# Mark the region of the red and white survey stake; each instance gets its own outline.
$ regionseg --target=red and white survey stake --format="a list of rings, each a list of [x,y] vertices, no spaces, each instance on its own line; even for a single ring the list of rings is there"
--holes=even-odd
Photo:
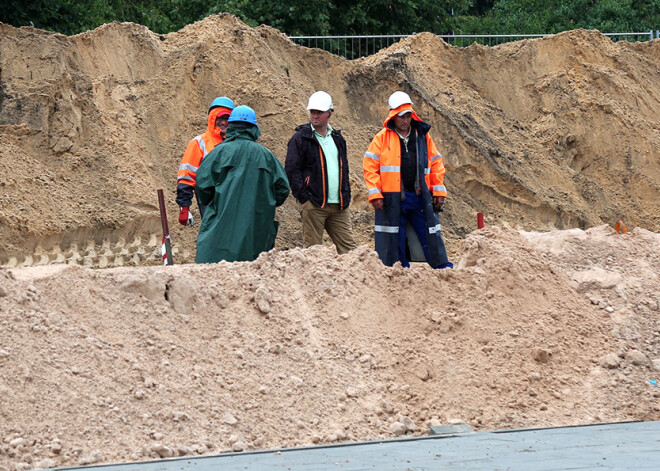
[[[163,235],[161,251],[163,259],[163,265],[173,265],[173,261],[172,254],[170,237],[169,232],[169,227],[167,219],[163,190],[157,190],[160,212],[161,222],[163,231]]]

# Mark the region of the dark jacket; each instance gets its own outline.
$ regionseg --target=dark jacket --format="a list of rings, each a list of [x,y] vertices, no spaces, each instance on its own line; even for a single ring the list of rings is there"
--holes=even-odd
[[[325,207],[327,203],[327,194],[328,180],[325,159],[319,142],[314,136],[311,124],[307,123],[296,128],[296,132],[289,141],[285,165],[286,171],[293,195],[302,204],[309,200],[317,207]],[[331,135],[338,149],[340,176],[340,209],[345,209],[350,205],[351,194],[349,180],[349,171],[346,142],[341,134],[340,130],[333,129]]]
[[[415,192],[417,187],[416,182],[418,182],[420,177],[417,170],[418,165],[416,140],[416,131],[415,126],[412,126],[408,140],[408,144],[406,147],[404,139],[400,138],[401,160],[401,180],[402,188],[406,191]]]
[[[208,205],[202,220],[197,241],[196,263],[213,263],[222,260],[231,261],[253,261],[262,253],[273,248],[279,224],[275,219],[275,207],[283,204],[289,193],[289,186],[282,165],[270,151],[256,142],[261,132],[257,126],[241,127],[230,123],[225,141],[208,154],[198,169],[195,189],[203,204]]]

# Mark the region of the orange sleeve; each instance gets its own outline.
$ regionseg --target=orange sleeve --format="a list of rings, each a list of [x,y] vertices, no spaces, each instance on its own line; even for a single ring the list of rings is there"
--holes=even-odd
[[[428,133],[425,139],[427,139],[428,159],[428,166],[430,169],[430,183],[429,188],[432,192],[432,196],[442,196],[447,197],[447,191],[444,182],[444,178],[446,171],[444,165],[442,156],[437,149],[432,139]]]
[[[382,140],[381,132],[373,138],[363,159],[363,168],[365,181],[367,188],[369,201],[377,199],[383,198],[382,191],[382,185],[380,171]]]
[[[177,174],[177,184],[185,184],[195,186],[197,171],[203,157],[203,153],[197,140],[202,138],[198,137],[189,142],[180,163]]]

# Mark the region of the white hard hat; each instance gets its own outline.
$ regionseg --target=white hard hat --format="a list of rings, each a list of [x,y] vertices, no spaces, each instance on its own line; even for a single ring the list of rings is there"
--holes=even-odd
[[[307,110],[316,110],[324,112],[333,109],[333,105],[331,96],[327,92],[321,91],[317,91],[310,96],[308,103]]]
[[[408,104],[413,105],[412,101],[410,97],[407,93],[400,91],[395,91],[389,98],[388,103],[390,109],[395,109],[404,104]]]

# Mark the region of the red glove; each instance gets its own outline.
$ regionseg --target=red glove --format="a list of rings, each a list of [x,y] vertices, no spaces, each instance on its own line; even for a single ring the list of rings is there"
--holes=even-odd
[[[378,198],[376,199],[370,201],[375,210],[381,210],[383,209],[384,199],[382,198]]]
[[[192,226],[194,220],[192,215],[189,212],[189,207],[180,207],[180,211],[179,215],[178,220],[181,225],[188,226]]]

